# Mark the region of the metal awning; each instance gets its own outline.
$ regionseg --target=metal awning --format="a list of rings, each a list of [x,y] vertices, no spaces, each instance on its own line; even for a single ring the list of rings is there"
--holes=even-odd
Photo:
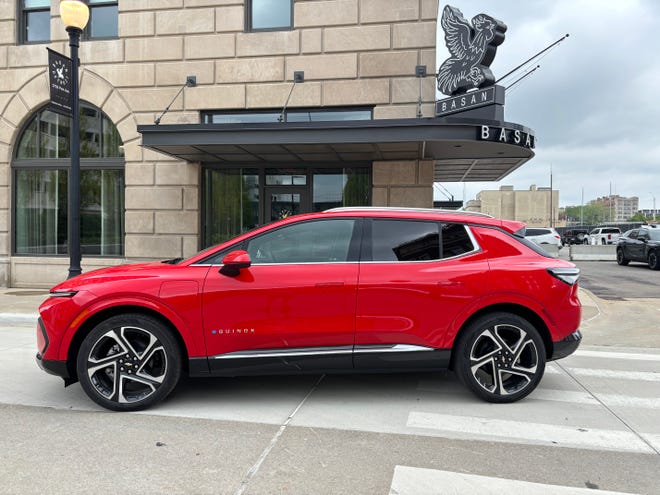
[[[494,121],[450,118],[424,118],[420,119],[367,120],[328,122],[302,122],[246,124],[191,124],[138,126],[144,147],[190,162],[221,164],[232,166],[319,164],[324,163],[349,163],[373,161],[422,160],[433,160],[435,164],[435,182],[472,181],[498,181],[533,157],[535,153],[530,148],[503,142],[480,140],[481,125],[487,125],[516,130],[533,135],[531,130],[517,124]]]

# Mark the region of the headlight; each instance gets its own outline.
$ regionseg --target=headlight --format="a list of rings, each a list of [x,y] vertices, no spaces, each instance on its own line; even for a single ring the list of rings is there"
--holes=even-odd
[[[78,293],[78,291],[60,291],[56,292],[51,292],[48,297],[72,297]]]

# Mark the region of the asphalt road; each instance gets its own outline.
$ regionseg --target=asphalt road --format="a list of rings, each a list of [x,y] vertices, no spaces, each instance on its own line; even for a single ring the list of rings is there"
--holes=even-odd
[[[632,262],[627,266],[620,266],[614,261],[574,261],[573,263],[581,269],[580,286],[592,292],[600,298],[608,300],[618,300],[636,298],[660,298],[660,270],[656,271],[649,269],[646,264]]]

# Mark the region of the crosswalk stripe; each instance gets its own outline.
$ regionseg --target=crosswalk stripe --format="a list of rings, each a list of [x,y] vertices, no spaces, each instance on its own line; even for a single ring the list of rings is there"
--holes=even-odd
[[[650,454],[656,453],[636,435],[628,431],[597,429],[495,419],[421,412],[411,412],[408,417],[407,426],[432,430],[436,433],[456,438],[465,435],[479,435],[495,441],[531,443],[567,447],[634,452]]]
[[[489,495],[505,493],[513,493],[520,495],[634,495],[629,493],[599,490],[546,484],[492,477],[397,465],[395,468],[390,489],[390,495],[460,495],[464,494],[477,495]]]
[[[594,395],[584,392],[549,389],[538,388],[528,398],[533,399],[584,404],[599,405],[602,403],[610,407],[630,407],[646,409],[660,409],[660,398],[627,396],[628,395],[606,394],[594,393]]]
[[[660,372],[634,371],[599,369],[576,367],[568,367],[564,365],[562,370],[556,363],[550,363],[546,366],[545,373],[554,375],[561,374],[565,374],[563,368],[573,374],[581,376],[598,377],[610,379],[634,380],[645,381],[660,382]]]
[[[578,350],[574,352],[573,356],[586,357],[591,357],[607,359],[635,360],[644,361],[660,361],[660,354],[631,353],[625,352],[600,351],[584,350]]]
[[[632,371],[613,370],[603,369],[581,368],[568,367],[567,370],[576,375],[583,376],[604,378],[613,379],[647,381],[660,382],[660,373],[656,372]]]

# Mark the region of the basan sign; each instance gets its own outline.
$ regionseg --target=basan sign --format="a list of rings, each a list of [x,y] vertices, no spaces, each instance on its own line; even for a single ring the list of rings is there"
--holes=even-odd
[[[504,105],[504,88],[500,86],[491,86],[491,87],[466,93],[455,97],[449,98],[436,102],[436,116],[440,117],[472,109],[494,104]]]
[[[478,127],[478,134],[477,139],[486,141],[506,143],[528,148],[535,148],[535,136],[532,134],[518,129],[514,129],[496,126],[482,125]]]

